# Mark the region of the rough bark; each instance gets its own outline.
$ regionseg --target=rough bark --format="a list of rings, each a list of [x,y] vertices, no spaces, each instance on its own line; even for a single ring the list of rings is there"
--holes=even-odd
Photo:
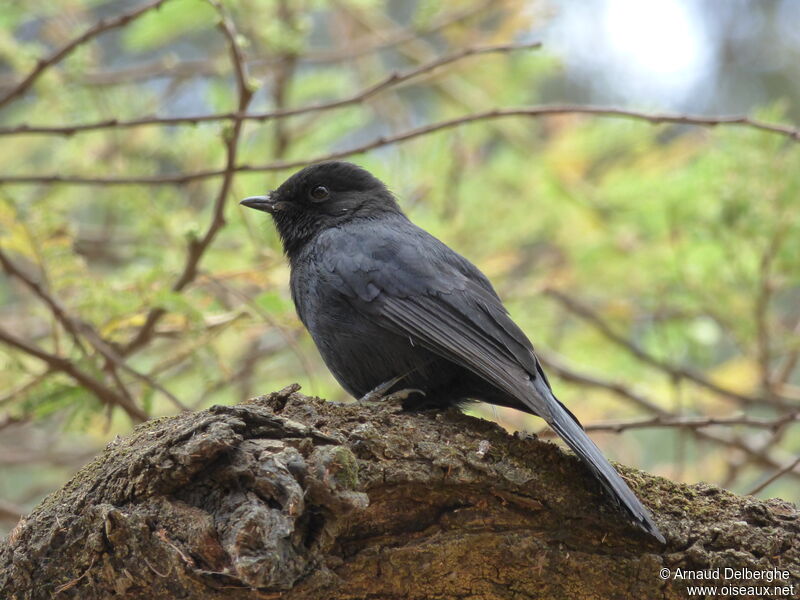
[[[633,528],[612,508],[578,460],[551,443],[508,435],[496,425],[455,412],[407,414],[394,405],[337,405],[301,395],[294,387],[232,407],[224,406],[144,423],[126,438],[114,442],[60,491],[53,493],[14,530],[0,550],[0,597],[15,599],[63,598],[198,599],[334,599],[687,598],[686,580],[660,578],[660,569],[746,568],[761,573],[774,568],[790,571],[789,579],[769,583],[749,577],[751,585],[797,585],[800,578],[800,518],[795,507],[783,501],[741,497],[709,485],[684,485],[620,466],[621,472],[653,512],[669,543],[663,548]],[[734,578],[710,584],[738,584]]]

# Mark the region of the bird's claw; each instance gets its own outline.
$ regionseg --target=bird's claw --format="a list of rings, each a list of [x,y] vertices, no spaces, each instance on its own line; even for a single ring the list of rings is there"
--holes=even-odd
[[[414,394],[426,395],[424,391],[419,389],[413,388],[402,389],[387,395],[380,392],[376,392],[378,388],[376,388],[358,399],[359,404],[381,403],[392,402],[401,402]],[[384,386],[378,386],[382,388]]]
[[[382,401],[387,402],[393,402],[404,401],[409,397],[414,394],[419,394],[424,397],[427,394],[422,390],[414,388],[407,388],[392,393],[382,399]]]
[[[401,401],[406,399],[412,394],[417,393],[426,396],[423,390],[410,388],[397,391],[387,395],[386,394],[391,388],[408,374],[404,374],[395,377],[377,386],[372,390],[363,395],[358,401],[361,405],[362,404],[391,401]]]
[[[358,401],[361,404],[365,404],[378,402],[384,399],[384,394],[403,378],[402,374],[380,384],[373,389],[362,396]]]

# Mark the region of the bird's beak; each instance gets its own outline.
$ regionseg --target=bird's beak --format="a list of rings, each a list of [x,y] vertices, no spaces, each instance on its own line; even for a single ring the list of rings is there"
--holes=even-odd
[[[271,214],[275,212],[276,204],[275,198],[274,200],[271,194],[264,196],[257,196],[249,197],[241,201],[240,204],[247,207],[266,212]]]

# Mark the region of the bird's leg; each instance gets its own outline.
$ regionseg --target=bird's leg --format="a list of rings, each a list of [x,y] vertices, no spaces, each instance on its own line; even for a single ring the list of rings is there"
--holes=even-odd
[[[403,378],[405,374],[395,377],[380,384],[370,391],[357,400],[362,404],[378,402],[384,398],[384,394]]]
[[[415,388],[405,388],[392,393],[384,397],[382,401],[391,402],[404,401],[409,397],[414,394],[419,394],[422,396],[426,396],[425,391]]]
[[[418,393],[424,396],[425,392],[418,389],[403,389],[388,395],[385,395],[387,391],[391,389],[396,384],[413,371],[411,371],[395,377],[380,384],[357,400],[360,404],[384,401],[400,401],[404,400],[414,393]]]

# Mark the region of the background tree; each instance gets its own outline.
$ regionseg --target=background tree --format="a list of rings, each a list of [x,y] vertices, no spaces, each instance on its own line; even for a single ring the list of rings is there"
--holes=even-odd
[[[527,2],[338,2],[161,0],[145,3],[75,0],[63,5],[18,3],[1,8],[0,149],[0,401],[0,516],[7,527],[111,439],[152,416],[235,402],[296,380],[309,391],[331,399],[344,400],[297,321],[286,287],[287,271],[273,229],[256,215],[244,216],[237,200],[273,187],[295,168],[326,158],[352,157],[391,185],[414,220],[469,256],[496,282],[516,321],[530,334],[564,398],[611,456],[678,480],[711,480],[736,490],[797,500],[800,398],[800,238],[798,130],[784,120],[795,115],[794,90],[758,73],[769,102],[748,119],[542,103],[557,98],[593,99],[593,87],[572,79],[538,41],[554,39],[541,6]],[[780,36],[786,1],[748,14],[754,27],[738,37],[723,27],[715,45],[733,53],[759,24],[762,39],[786,39],[781,51],[791,57],[796,40]],[[474,409],[510,428],[538,429],[542,424],[506,410]],[[723,110],[725,93],[701,107]]]

